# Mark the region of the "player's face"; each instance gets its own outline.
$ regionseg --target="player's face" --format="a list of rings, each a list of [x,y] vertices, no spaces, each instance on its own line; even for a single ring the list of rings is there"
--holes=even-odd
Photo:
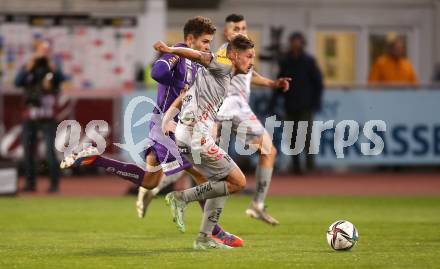
[[[200,36],[196,38],[195,38],[191,35],[188,37],[190,38],[189,45],[190,43],[189,47],[193,49],[205,52],[209,52],[210,50],[210,46],[212,42],[213,38],[213,35],[209,34],[204,34]]]
[[[227,40],[232,40],[234,36],[238,35],[236,34],[241,34],[245,36],[247,36],[247,24],[245,20],[238,22],[229,22],[225,25],[224,34]]]
[[[233,51],[231,52],[232,56],[231,55],[231,60],[236,70],[236,73],[241,74],[246,74],[253,68],[255,55],[255,51],[252,47],[252,49],[241,50]]]

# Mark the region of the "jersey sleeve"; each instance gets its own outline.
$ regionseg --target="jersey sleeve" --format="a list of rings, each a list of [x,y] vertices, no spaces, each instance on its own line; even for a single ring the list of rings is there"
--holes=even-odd
[[[229,76],[232,71],[232,65],[226,64],[219,62],[217,57],[213,54],[211,54],[212,57],[210,62],[208,66],[207,67],[208,71],[215,77],[222,77]]]
[[[180,57],[176,55],[168,53],[166,53],[162,55],[155,63],[163,63],[167,65],[168,69],[168,70],[172,70],[177,64],[179,60]]]
[[[172,54],[166,53],[161,56],[153,65],[151,71],[151,77],[158,82],[165,85],[170,85],[170,84],[172,80],[172,76],[173,72],[172,71],[179,61],[179,56]]]

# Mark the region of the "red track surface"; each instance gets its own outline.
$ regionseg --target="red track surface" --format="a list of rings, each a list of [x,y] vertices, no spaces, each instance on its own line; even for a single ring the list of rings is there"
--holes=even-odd
[[[273,178],[269,194],[274,195],[380,195],[440,195],[440,174],[436,173],[351,173],[347,174],[329,173],[322,173],[313,175],[301,176],[277,176]],[[126,193],[131,184],[114,176],[86,176],[82,177],[63,177],[61,183],[60,192],[53,196],[120,196]],[[40,178],[38,183],[37,192],[32,194],[27,194],[20,193],[20,196],[43,196],[47,195],[48,181],[46,178]],[[255,188],[254,176],[248,176],[248,188]],[[177,184],[177,188],[182,188],[185,182],[181,180]],[[24,180],[22,177],[18,183],[21,188],[24,184]]]

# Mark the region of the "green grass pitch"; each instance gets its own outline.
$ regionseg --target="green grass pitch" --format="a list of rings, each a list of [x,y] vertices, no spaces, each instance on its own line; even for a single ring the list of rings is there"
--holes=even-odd
[[[145,219],[141,220],[137,218],[134,207],[134,197],[110,198],[0,198],[0,268],[161,268],[269,268],[440,268],[440,197],[269,197],[270,212],[280,220],[281,226],[271,227],[258,221],[247,218],[244,213],[251,197],[233,196],[228,200],[220,222],[226,229],[239,235],[245,240],[245,247],[229,250],[193,251],[192,242],[197,233],[201,217],[200,210],[195,202],[188,208],[186,216],[187,232],[181,235],[171,221],[170,213],[162,197],[153,201]],[[329,225],[338,218],[352,221],[359,230],[360,240],[352,251],[338,252],[331,250],[326,241],[325,232]]]

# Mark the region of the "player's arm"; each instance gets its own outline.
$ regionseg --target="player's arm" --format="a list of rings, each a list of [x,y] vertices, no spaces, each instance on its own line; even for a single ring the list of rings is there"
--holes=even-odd
[[[176,123],[174,119],[180,112],[181,107],[183,102],[183,98],[188,89],[189,88],[186,88],[181,91],[180,95],[176,98],[170,106],[168,110],[164,113],[164,117],[163,117],[161,126],[162,132],[167,136],[170,132],[175,133]]]
[[[256,71],[252,70],[252,81],[251,79],[252,84],[259,86],[269,87],[273,89],[278,89],[280,88],[284,90],[282,91],[288,91],[291,78],[285,77],[278,78],[277,80],[273,80],[268,78],[266,78],[257,73]]]
[[[160,41],[157,41],[153,46],[155,50],[161,52],[165,53],[169,53],[195,61],[205,66],[209,65],[213,57],[212,53],[207,53],[195,50],[189,48],[179,47],[171,47],[167,46],[164,42]]]

